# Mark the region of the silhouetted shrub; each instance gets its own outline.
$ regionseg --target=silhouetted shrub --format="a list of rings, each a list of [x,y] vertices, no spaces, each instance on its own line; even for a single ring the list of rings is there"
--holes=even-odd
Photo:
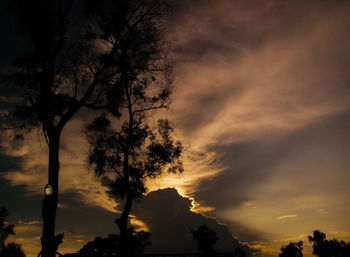
[[[120,236],[115,234],[110,234],[107,238],[103,238],[99,237],[96,238],[92,241],[87,243],[82,249],[78,251],[77,256],[80,257],[113,257],[120,256]],[[146,246],[150,245],[150,233],[142,230],[136,233],[133,228],[129,228],[128,239],[128,256],[133,257],[137,256],[141,256]]]

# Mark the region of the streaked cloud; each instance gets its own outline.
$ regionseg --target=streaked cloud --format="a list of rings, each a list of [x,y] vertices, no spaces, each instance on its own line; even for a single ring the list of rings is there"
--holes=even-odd
[[[278,220],[285,219],[295,218],[299,215],[293,214],[289,214],[291,215],[285,215],[277,217]]]
[[[42,221],[23,221],[19,220],[18,223],[18,224],[29,225],[37,225],[42,224]]]
[[[15,229],[15,233],[19,236],[21,237],[22,236],[25,234],[39,234],[41,231],[41,225],[40,227],[41,222],[33,221],[34,222],[30,222],[20,223],[16,224]]]

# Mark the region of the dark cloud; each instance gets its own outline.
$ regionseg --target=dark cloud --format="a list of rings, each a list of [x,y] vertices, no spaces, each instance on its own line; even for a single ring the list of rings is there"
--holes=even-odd
[[[234,46],[220,42],[215,41],[201,38],[195,38],[187,40],[186,45],[176,45],[170,49],[175,53],[177,57],[177,62],[179,60],[188,62],[195,61],[201,61],[211,55],[224,55],[228,53],[232,55],[239,52]],[[181,56],[181,59],[178,58]]]
[[[168,188],[152,192],[135,204],[134,212],[138,218],[145,222],[149,228],[151,233],[152,246],[148,248],[147,252],[158,253],[192,252],[196,252],[196,243],[192,238],[190,231],[203,224],[207,224],[209,228],[215,230],[218,234],[219,240],[215,247],[218,251],[225,252],[232,252],[238,245],[248,252],[248,247],[239,244],[238,240],[232,237],[231,233],[226,226],[219,223],[214,219],[190,211],[191,203],[189,199],[180,196],[175,189]]]
[[[4,172],[15,169],[19,169],[21,166],[22,162],[22,158],[20,157],[18,157],[8,156],[0,152],[0,177],[1,175],[1,173]],[[0,151],[2,150],[1,145],[0,146]]]
[[[16,24],[11,11],[11,1],[7,0],[3,0],[0,9],[0,26],[1,36],[2,40],[0,40],[0,67],[2,68],[9,64],[13,61],[14,57],[18,52],[14,46],[14,43],[17,47],[18,43],[18,36],[16,36],[16,30],[19,24]]]
[[[288,198],[318,192],[340,192],[347,192],[350,181],[350,177],[346,172],[350,164],[347,154],[350,150],[350,112],[345,112],[332,116],[323,118],[306,127],[287,133],[265,133],[254,141],[210,147],[210,151],[215,151],[220,157],[211,165],[224,168],[224,171],[215,177],[201,181],[198,187],[198,191],[194,193],[195,199],[202,200],[207,204],[216,208],[213,214],[220,217],[220,211],[239,207],[245,202],[253,200],[255,196],[251,194],[254,188],[263,184],[276,172],[275,166],[282,163],[284,168],[278,170],[280,177],[285,178],[295,185],[293,191],[284,190],[275,195],[266,195],[266,199]]]
[[[199,189],[195,194],[196,199],[204,199],[209,206],[213,206],[219,209],[227,207],[228,203],[232,207],[236,207],[250,199],[249,189],[262,182],[268,176],[267,170],[276,160],[275,155],[278,150],[273,148],[269,148],[265,138],[257,141],[221,146],[213,146],[209,149],[219,154],[220,155],[212,165],[215,167],[225,168],[223,172],[213,178],[206,179],[200,182],[198,187]]]
[[[16,220],[24,215],[31,219],[35,219],[40,211],[40,207],[35,201],[38,199],[35,197],[26,197],[26,186],[19,186],[13,187],[8,181],[3,178],[3,174],[7,172],[12,170],[16,170],[20,169],[23,163],[23,158],[19,157],[9,156],[0,152],[0,205],[7,208],[11,214],[11,219]],[[0,151],[3,151],[3,148],[1,144],[2,140],[6,140],[0,136]],[[36,206],[38,207],[37,211],[31,206]]]
[[[248,49],[251,51],[265,45],[268,41],[275,40],[289,40],[295,36],[308,35],[315,25],[321,19],[330,19],[329,14],[333,12],[335,8],[347,4],[345,0],[339,1],[332,1],[314,0],[306,2],[304,1],[261,1],[257,0],[243,1],[231,1],[227,0],[218,2],[213,0],[197,1],[184,1],[180,3],[175,3],[176,15],[169,16],[167,29],[173,52],[178,62],[185,61],[201,62],[207,55],[230,56],[233,60],[238,58],[243,49]]]
[[[26,219],[33,220],[37,220],[41,218],[41,196],[28,196],[27,191],[25,186],[13,186],[8,183],[8,181],[2,178],[0,172],[0,206],[7,208],[10,214],[10,221],[14,223],[20,220]]]
[[[119,215],[118,213],[114,213],[107,211],[101,207],[89,206],[85,203],[81,201],[82,196],[78,194],[74,193],[64,193],[60,195],[59,202],[61,208],[58,208],[57,215],[57,230],[60,232],[66,231],[67,232],[75,233],[86,236],[90,239],[99,236],[103,237],[110,233],[117,234],[119,231],[116,224],[114,222]]]

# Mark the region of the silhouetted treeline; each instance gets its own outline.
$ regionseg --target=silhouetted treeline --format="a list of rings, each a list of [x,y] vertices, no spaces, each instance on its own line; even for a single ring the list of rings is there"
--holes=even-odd
[[[336,239],[326,240],[326,234],[318,230],[313,231],[313,236],[308,237],[310,243],[312,243],[313,251],[313,255],[320,257],[350,257],[350,242],[340,241]],[[279,255],[279,257],[303,257],[302,249],[303,251],[303,241],[298,242],[292,242],[286,246],[283,246]]]
[[[64,257],[124,257],[153,256],[188,256],[211,257],[219,257],[223,256],[228,257],[245,257],[246,253],[241,248],[237,247],[233,252],[225,253],[219,253],[214,249],[214,245],[219,239],[217,233],[205,224],[196,229],[189,231],[193,234],[193,239],[197,241],[198,245],[198,253],[183,253],[153,254],[149,254],[143,255],[145,248],[151,244],[150,238],[151,234],[142,230],[137,232],[132,228],[128,228],[127,252],[125,253],[121,246],[121,240],[120,235],[112,234],[108,235],[106,238],[96,237],[93,241],[89,242],[75,254],[65,254]]]
[[[309,240],[313,245],[313,254],[320,257],[349,257],[350,255],[350,242],[340,241],[336,239],[326,240],[326,234],[318,230],[313,231],[313,236],[309,236]]]

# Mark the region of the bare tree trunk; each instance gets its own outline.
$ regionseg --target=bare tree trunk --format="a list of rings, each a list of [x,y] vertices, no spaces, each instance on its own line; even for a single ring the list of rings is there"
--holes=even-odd
[[[129,179],[129,156],[130,152],[131,136],[133,132],[133,119],[134,119],[133,115],[130,88],[129,86],[125,86],[126,97],[128,104],[129,122],[128,137],[128,141],[125,151],[124,149],[123,172],[124,181],[126,188],[126,200],[122,215],[116,222],[120,230],[120,252],[122,257],[128,257],[128,219],[132,206],[133,194],[131,186]]]
[[[42,257],[55,257],[57,249],[59,243],[55,237],[55,223],[56,213],[58,198],[58,181],[60,165],[59,160],[59,151],[60,135],[60,131],[53,130],[48,133],[49,143],[49,157],[48,180],[48,184],[52,187],[53,191],[52,195],[46,195],[43,201],[42,211],[43,223],[43,231],[41,240],[42,246]]]
[[[117,224],[119,228],[120,232],[120,252],[122,257],[125,257],[129,256],[128,253],[128,218],[131,210],[132,204],[132,198],[130,193],[128,193],[127,196],[126,202],[121,217],[117,220]]]
[[[128,255],[128,218],[131,210],[133,197],[132,196],[132,190],[131,185],[129,179],[129,154],[127,149],[124,153],[123,175],[127,193],[126,196],[126,200],[121,217],[118,219],[116,221],[120,231],[120,252],[122,257],[127,257]]]

